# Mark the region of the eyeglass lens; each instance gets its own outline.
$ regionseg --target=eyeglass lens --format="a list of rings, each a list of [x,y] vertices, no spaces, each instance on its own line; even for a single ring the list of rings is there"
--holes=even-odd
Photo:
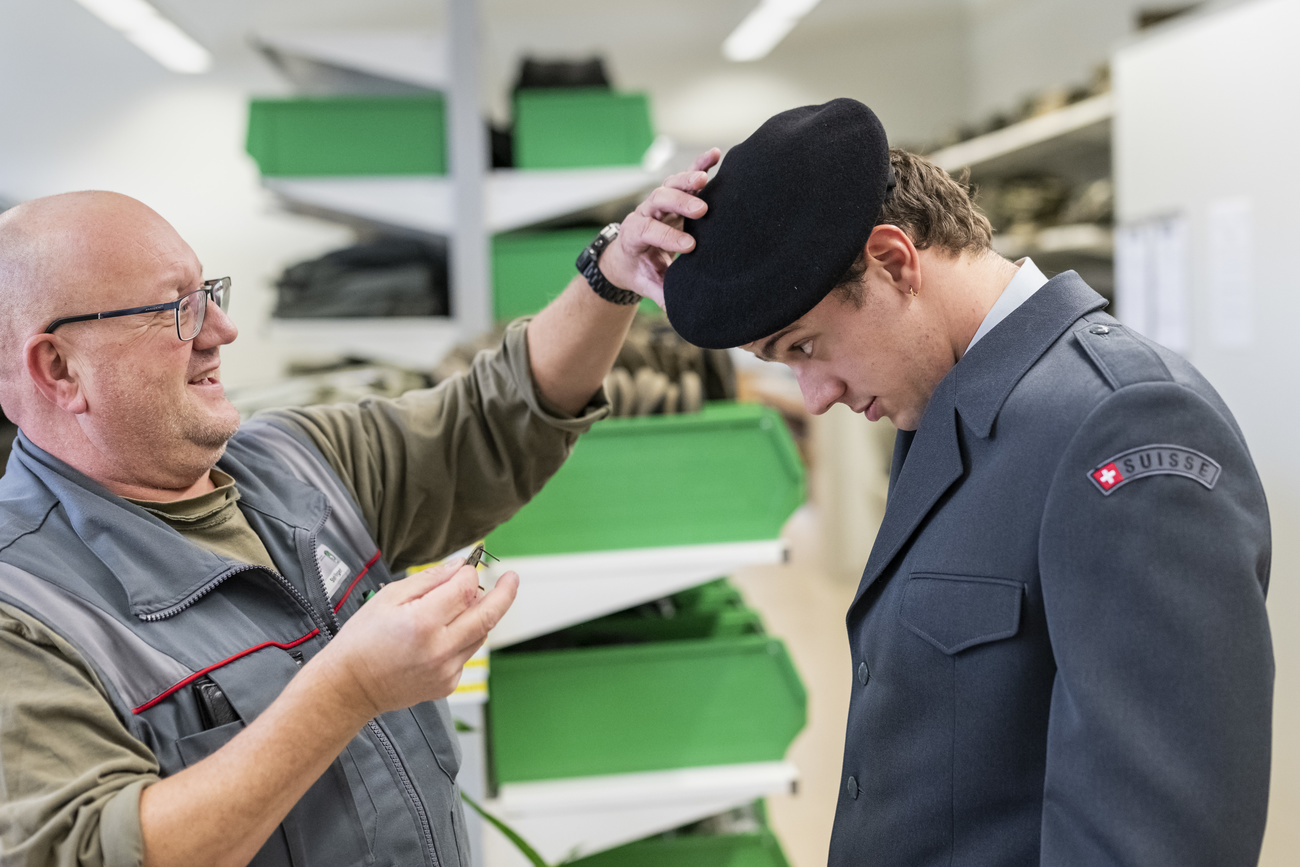
[[[201,332],[205,319],[209,292],[213,300],[223,311],[227,308],[230,282],[224,279],[206,285],[202,288],[186,295],[181,299],[176,311],[178,337],[185,342],[194,338]]]

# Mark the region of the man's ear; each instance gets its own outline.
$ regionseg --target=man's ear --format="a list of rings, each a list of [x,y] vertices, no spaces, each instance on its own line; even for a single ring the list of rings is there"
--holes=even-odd
[[[920,257],[914,244],[905,231],[895,225],[883,224],[874,228],[865,245],[865,251],[870,261],[882,269],[896,289],[905,295],[921,285]]]
[[[51,403],[69,413],[80,414],[86,411],[87,403],[75,365],[52,335],[42,333],[29,338],[24,347],[24,362],[29,376],[37,392]]]

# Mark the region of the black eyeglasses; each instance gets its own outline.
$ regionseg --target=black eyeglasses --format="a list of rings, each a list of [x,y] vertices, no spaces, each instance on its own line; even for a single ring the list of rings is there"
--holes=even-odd
[[[191,341],[202,331],[209,299],[225,312],[228,308],[232,278],[224,277],[202,282],[200,288],[183,296],[175,301],[164,303],[61,318],[55,320],[48,325],[44,333],[51,333],[62,325],[73,322],[104,319],[138,314],[174,311],[177,336],[183,341]]]

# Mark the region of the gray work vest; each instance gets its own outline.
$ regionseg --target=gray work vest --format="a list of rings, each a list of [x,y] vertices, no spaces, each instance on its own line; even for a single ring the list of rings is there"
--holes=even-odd
[[[216,751],[273,702],[301,666],[318,652],[362,602],[365,592],[393,580],[352,496],[308,439],[285,422],[257,420],[242,427],[218,466],[233,477],[241,496],[240,508],[282,572],[230,560],[196,546],[150,513],[122,499],[19,436],[0,486],[0,599],[32,615],[70,642],[98,673],[124,726],[156,755],[163,775],[173,774]],[[455,779],[461,757],[445,701],[381,715],[365,727],[291,811],[254,859],[254,865],[469,865],[466,835]]]

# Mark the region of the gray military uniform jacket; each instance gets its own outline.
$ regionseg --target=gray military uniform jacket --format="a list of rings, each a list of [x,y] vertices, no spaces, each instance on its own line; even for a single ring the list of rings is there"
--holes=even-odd
[[[831,865],[1240,865],[1257,863],[1266,814],[1270,754],[1273,663],[1265,605],[1271,550],[1265,498],[1240,430],[1222,400],[1189,363],[1100,313],[1105,302],[1071,272],[1054,278],[977,343],[940,383],[915,434],[899,433],[887,511],[847,620],[854,676],[841,789],[830,854]]]

